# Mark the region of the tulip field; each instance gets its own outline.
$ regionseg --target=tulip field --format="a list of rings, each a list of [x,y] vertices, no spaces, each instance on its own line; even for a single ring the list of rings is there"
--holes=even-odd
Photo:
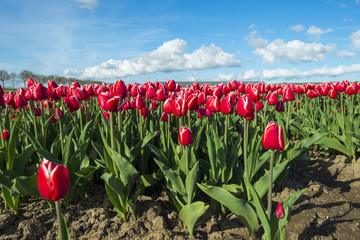
[[[235,81],[213,85],[196,83],[182,87],[174,81],[125,84],[121,79],[112,84],[96,84],[80,86],[76,81],[69,86],[59,85],[50,79],[46,86],[29,77],[26,87],[5,93],[0,85],[0,167],[1,213],[10,212],[15,215],[24,215],[24,204],[31,199],[47,203],[45,207],[57,213],[57,236],[61,239],[70,239],[73,231],[62,212],[80,202],[85,202],[96,186],[101,186],[104,193],[121,224],[141,218],[138,199],[147,194],[164,192],[169,202],[169,208],[173,209],[182,223],[182,228],[189,235],[199,236],[199,225],[211,216],[224,219],[231,213],[246,230],[246,237],[250,239],[288,239],[289,233],[285,226],[291,223],[292,207],[310,189],[298,188],[281,201],[274,198],[291,171],[301,162],[312,162],[308,152],[329,157],[341,155],[354,167],[358,167],[360,152],[360,84],[347,81],[299,84],[282,84],[246,83]]]

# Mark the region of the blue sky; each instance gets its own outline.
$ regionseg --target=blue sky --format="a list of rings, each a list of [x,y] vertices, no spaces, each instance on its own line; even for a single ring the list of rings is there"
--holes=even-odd
[[[20,0],[0,0],[0,69],[18,73],[25,69],[44,75],[56,74],[112,82],[122,79],[128,82],[165,81],[169,79],[196,81],[227,81],[231,80],[279,82],[360,80],[360,0],[340,1],[305,0],[299,1],[189,1],[185,0],[149,1],[123,0],[119,1],[91,0],[34,1]]]

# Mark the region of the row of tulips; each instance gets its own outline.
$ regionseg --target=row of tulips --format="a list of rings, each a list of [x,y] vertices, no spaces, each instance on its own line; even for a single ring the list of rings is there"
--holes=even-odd
[[[311,146],[321,147],[329,153],[340,152],[356,160],[359,151],[360,137],[356,130],[360,128],[359,84],[346,81],[333,83],[297,85],[293,84],[267,85],[262,82],[255,84],[233,81],[215,86],[195,83],[191,86],[180,87],[173,79],[164,83],[126,84],[121,80],[111,84],[99,84],[81,86],[75,82],[68,86],[58,85],[49,79],[47,87],[30,78],[26,89],[20,88],[14,93],[10,91],[5,94],[0,85],[0,106],[4,106],[0,113],[1,146],[0,151],[0,174],[1,194],[6,207],[10,206],[17,214],[19,200],[26,195],[41,197],[55,202],[62,239],[69,236],[59,205],[62,198],[66,205],[85,197],[92,184],[102,182],[109,198],[121,218],[126,222],[129,212],[136,219],[136,201],[145,189],[156,185],[163,186],[188,230],[192,235],[197,221],[209,208],[215,214],[219,213],[223,215],[230,211],[237,215],[249,231],[251,237],[258,228],[260,219],[266,239],[285,238],[285,226],[290,220],[290,208],[306,189],[294,193],[286,201],[279,203],[275,213],[272,212],[272,189],[274,184],[280,185],[294,160],[307,159],[306,153]],[[261,201],[267,193],[267,210]]]

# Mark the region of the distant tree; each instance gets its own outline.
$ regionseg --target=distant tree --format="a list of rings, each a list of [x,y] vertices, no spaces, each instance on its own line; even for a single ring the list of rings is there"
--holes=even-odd
[[[0,81],[2,82],[2,86],[5,87],[5,81],[10,79],[10,75],[7,71],[3,70],[0,70]]]
[[[26,86],[26,85],[28,78],[35,77],[33,76],[37,75],[28,70],[23,70],[20,74],[21,79],[23,80],[24,86],[25,88]]]
[[[12,83],[12,88],[15,89],[15,83],[16,73],[12,73],[10,74]]]

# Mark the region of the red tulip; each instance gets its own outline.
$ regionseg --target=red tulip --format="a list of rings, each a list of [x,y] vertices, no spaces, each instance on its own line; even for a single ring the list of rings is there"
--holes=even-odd
[[[145,107],[146,105],[144,100],[141,95],[137,95],[136,98],[135,102],[136,106],[136,108],[140,109]]]
[[[124,84],[123,80],[118,80],[120,81],[116,81],[113,86],[113,95],[116,96],[121,97],[119,98],[123,99],[127,97],[127,89],[125,83]]]
[[[176,88],[176,84],[174,80],[170,80],[166,82],[165,86],[167,91],[174,91]]]
[[[39,167],[38,174],[38,188],[40,193],[42,197],[48,200],[57,201],[65,197],[69,191],[70,187],[70,180],[68,170],[66,166],[59,164],[43,159],[43,160]]]
[[[266,127],[263,133],[262,140],[262,144],[264,148],[269,149],[284,151],[284,140],[282,128],[281,126],[278,127],[272,120]]]
[[[17,108],[18,107],[22,107],[27,105],[27,102],[23,95],[16,94],[14,98],[14,102]]]
[[[316,96],[316,94],[314,90],[308,90],[307,95],[309,98],[315,98]]]
[[[110,113],[106,111],[102,113],[104,114],[103,115],[107,120],[108,121],[109,121],[110,115]]]
[[[35,84],[33,90],[33,95],[32,95],[34,100],[43,100],[48,98],[47,88],[45,87],[40,83],[39,84]]]
[[[335,84],[335,88],[338,92],[342,92],[345,91],[346,87],[344,83],[340,82],[338,82]]]
[[[346,94],[348,95],[352,95],[356,94],[356,90],[354,86],[353,85],[349,85],[349,87],[348,85],[345,91]]]
[[[335,89],[331,89],[328,94],[329,98],[335,99],[337,96],[337,91]]]
[[[0,84],[0,97],[4,95],[4,92],[2,86]]]
[[[218,97],[216,96],[212,96],[209,101],[209,103],[207,107],[211,112],[219,112],[220,110],[220,101]]]
[[[165,101],[166,99],[166,93],[164,89],[158,89],[156,93],[156,100],[161,101]]]
[[[275,216],[279,219],[283,219],[285,215],[284,210],[281,204],[282,203],[278,203],[275,214],[277,215]]]
[[[198,97],[198,102],[199,106],[207,101],[205,99],[205,95],[202,91],[200,94],[199,92],[197,99]]]
[[[34,85],[35,83],[36,85],[36,81],[34,79],[30,78],[28,78],[27,83],[27,88],[28,88]]]
[[[4,129],[3,132],[4,138],[5,140],[9,140],[10,136],[10,134],[8,130]],[[2,139],[1,133],[0,135],[0,139]]]
[[[34,112],[36,117],[42,116],[41,115],[41,110],[38,106],[37,108],[34,108]]]
[[[251,100],[247,95],[243,95],[238,101],[237,105],[237,109],[236,110],[238,115],[239,115],[242,117],[249,117],[254,116],[254,111],[255,111],[253,102]]]
[[[225,96],[222,100],[220,105],[220,109],[222,113],[227,114],[232,114],[234,111],[234,102],[232,98],[231,97],[227,97]]]
[[[270,94],[269,92],[268,104],[271,105],[277,105],[278,101],[278,96],[276,92],[271,92]]]
[[[121,102],[121,98],[119,96],[115,96],[107,100],[106,105],[106,110],[110,111],[111,112],[119,112],[122,106]]]
[[[183,100],[181,98],[177,98],[173,101],[172,102],[172,107],[171,105],[172,113],[176,116],[180,116],[181,114],[182,106]]]
[[[259,101],[255,103],[257,112],[258,112],[262,109],[264,108],[264,104],[261,102]]]
[[[172,100],[170,99],[166,99],[164,103],[163,108],[164,112],[168,113],[172,113]]]
[[[179,143],[182,145],[188,145],[193,143],[193,137],[192,133],[190,129],[185,127],[181,127],[179,131]]]
[[[283,100],[284,102],[288,101],[292,101],[296,99],[295,98],[294,92],[290,87],[286,87],[284,90],[283,95]]]
[[[156,91],[154,87],[150,86],[150,88],[149,86],[146,93],[147,99],[150,99],[155,98],[156,94]]]
[[[198,99],[196,95],[192,95],[188,98],[187,102],[187,106],[189,110],[194,110],[198,109],[199,105],[198,103]]]
[[[260,100],[260,94],[257,88],[251,88],[249,92],[249,96],[251,100],[255,103]]]
[[[168,113],[164,112],[163,113],[161,117],[161,121],[166,122],[168,122]]]
[[[62,110],[58,108],[56,108],[55,111],[55,119],[58,120],[59,120],[64,118],[64,114]]]
[[[80,107],[80,101],[76,98],[78,97],[72,96],[68,96],[70,97],[65,97],[64,100],[65,103],[70,112],[77,111]]]
[[[276,106],[276,110],[277,112],[281,112],[285,111],[284,102],[283,100],[279,100]]]

